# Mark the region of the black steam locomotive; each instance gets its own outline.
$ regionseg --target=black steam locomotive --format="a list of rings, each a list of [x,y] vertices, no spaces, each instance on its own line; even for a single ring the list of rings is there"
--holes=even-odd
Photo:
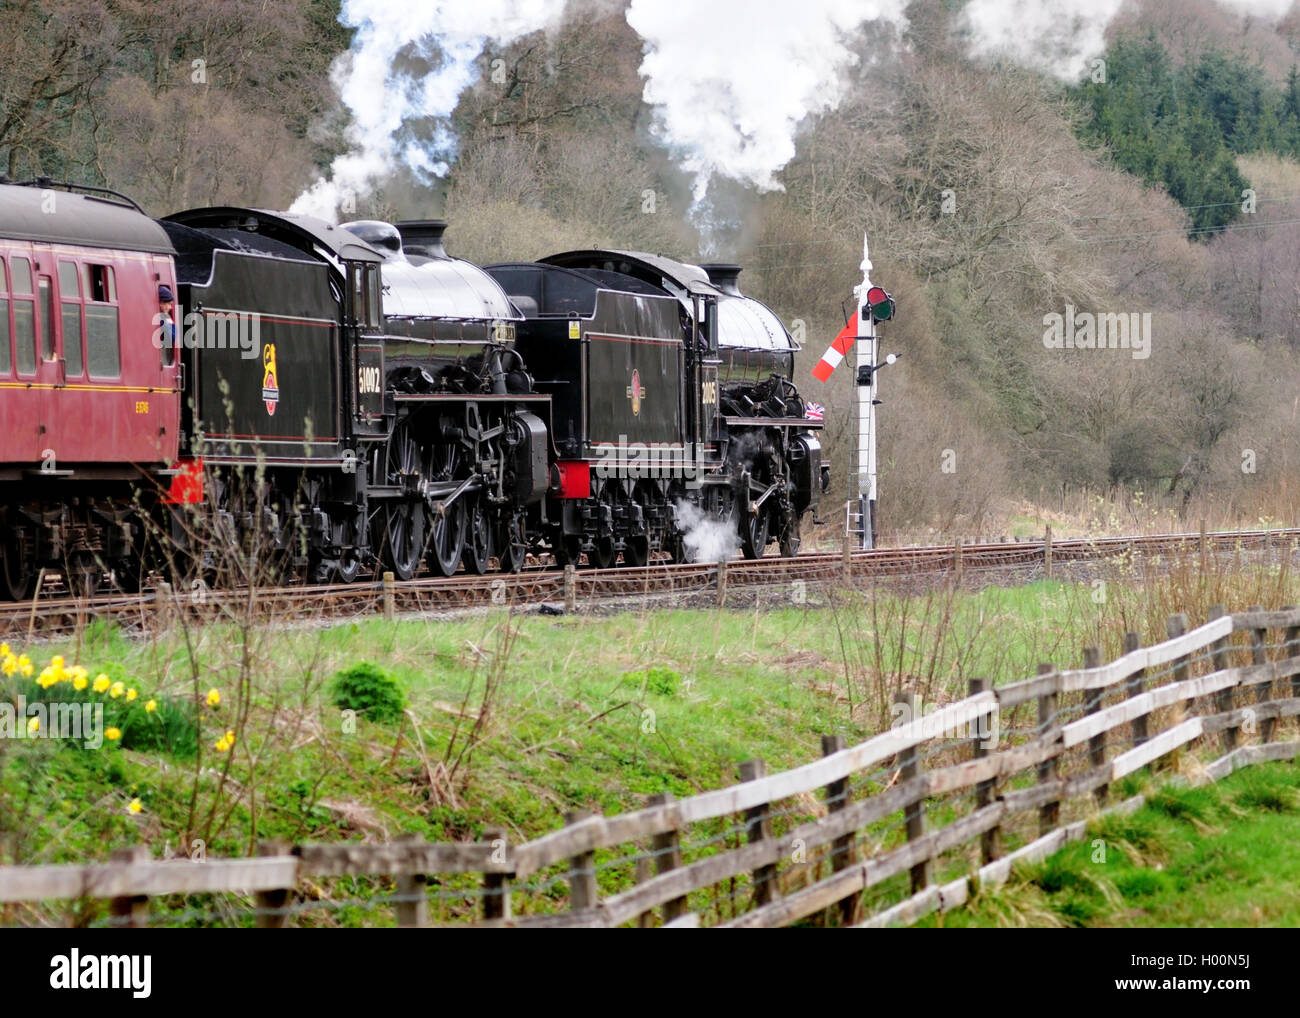
[[[436,574],[520,569],[529,553],[599,566],[646,564],[657,551],[679,560],[728,552],[727,543],[756,558],[775,540],[784,555],[798,553],[802,519],[815,508],[825,480],[816,432],[791,381],[794,341],[771,310],[738,292],[736,265],[691,266],[647,254],[592,249],[482,269],[444,252],[441,221],[330,223],[289,213],[223,206],[182,211],[159,221],[173,260],[140,285],[176,281],[175,329],[164,344],[135,327],[120,340],[140,363],[160,360],[175,419],[148,423],[175,440],[176,461],[131,464],[149,481],[136,485],[132,514],[150,514],[170,530],[168,554],[199,554],[182,522],[185,504],[195,505],[231,545],[269,550],[269,558],[318,582],[351,581],[378,563],[405,580],[425,565]],[[83,525],[74,534],[60,532],[56,485],[43,506],[0,509],[23,529],[0,545],[11,593],[30,569],[54,566],[74,548],[80,562],[97,561],[130,588],[161,562],[121,509],[103,535]],[[167,258],[152,222],[151,258]],[[15,450],[0,455],[0,468],[26,456]]]

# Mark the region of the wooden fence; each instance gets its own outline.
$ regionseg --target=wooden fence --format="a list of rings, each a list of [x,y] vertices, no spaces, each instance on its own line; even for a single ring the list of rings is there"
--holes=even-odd
[[[1185,615],[1169,619],[1167,641],[1143,649],[1129,633],[1124,656],[1104,665],[1095,649],[1085,650],[1082,669],[1064,670],[1045,664],[1032,679],[994,688],[987,679],[971,680],[969,697],[931,711],[906,692],[897,698],[897,725],[851,748],[839,737],[824,737],[822,758],[770,776],[759,759],[740,765],[741,783],[682,799],[654,795],[642,810],[611,816],[571,813],[560,830],[518,845],[495,829],[474,843],[434,844],[415,838],[384,844],[263,844],[257,858],[153,861],[144,846],[123,851],[108,864],[0,867],[0,903],[107,899],[110,924],[148,925],[151,898],[165,899],[159,922],[174,921],[178,895],[237,894],[222,916],[236,925],[287,926],[329,897],[320,884],[334,878],[360,877],[388,888],[372,921],[419,927],[439,923],[546,927],[667,926],[897,925],[963,903],[974,887],[999,885],[1017,862],[1039,859],[1084,835],[1097,814],[1140,807],[1142,795],[1119,796],[1115,786],[1144,767],[1187,773],[1194,781],[1213,780],[1251,763],[1294,759],[1300,742],[1278,739],[1300,711],[1300,609],[1222,614],[1189,632]]]

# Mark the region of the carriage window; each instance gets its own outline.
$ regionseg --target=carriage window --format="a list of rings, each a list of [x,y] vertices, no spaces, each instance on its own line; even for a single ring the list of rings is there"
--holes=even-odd
[[[53,291],[51,279],[47,276],[40,276],[38,286],[40,293],[41,315],[42,357],[46,360],[54,360],[56,355],[55,342],[53,307]]]
[[[7,295],[8,291],[7,280],[4,262],[0,258],[0,374],[8,375],[12,367],[11,348],[11,339],[8,313],[9,303]]]
[[[120,373],[118,310],[115,306],[86,304],[86,344],[88,369],[91,378],[116,378]]]
[[[20,374],[33,375],[36,367],[35,349],[34,302],[30,299],[13,299],[14,331],[17,367]]]
[[[75,263],[67,261],[60,261],[58,267],[60,298],[65,299],[77,299],[80,295],[77,267]]]
[[[83,374],[84,364],[81,318],[82,312],[80,300],[79,275],[76,263],[60,260],[58,268],[61,305],[61,318],[66,375],[79,377]]]
[[[13,293],[32,294],[32,279],[29,259],[23,257],[15,257],[10,260],[13,280]]]
[[[88,264],[85,268],[86,288],[86,300],[104,303],[116,301],[115,281],[112,266]]]

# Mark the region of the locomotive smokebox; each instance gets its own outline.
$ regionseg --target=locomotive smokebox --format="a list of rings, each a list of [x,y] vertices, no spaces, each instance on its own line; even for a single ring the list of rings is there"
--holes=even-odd
[[[395,224],[397,230],[400,234],[404,249],[408,254],[446,261],[450,259],[443,245],[443,237],[448,225],[445,220],[431,219],[403,221]]]
[[[738,287],[738,277],[743,268],[739,265],[727,263],[712,263],[699,266],[707,273],[710,282],[718,289],[724,293],[734,296],[743,296]]]

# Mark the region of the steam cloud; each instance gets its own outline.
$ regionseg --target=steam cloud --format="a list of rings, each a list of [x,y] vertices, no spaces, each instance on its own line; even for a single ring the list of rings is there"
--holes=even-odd
[[[684,534],[683,541],[687,560],[700,563],[728,560],[736,555],[740,547],[739,536],[734,521],[717,519],[706,514],[692,503],[682,500],[674,503],[675,517]]]
[[[403,164],[420,174],[446,175],[446,158],[454,153],[454,141],[445,124],[464,90],[474,81],[477,71],[474,63],[488,42],[502,46],[559,21],[565,0],[425,0],[412,4],[395,4],[388,0],[345,0],[339,21],[358,30],[352,48],[332,67],[332,79],[353,118],[345,136],[351,148],[333,161],[328,177],[319,180],[294,201],[290,211],[312,214],[333,221],[346,198],[364,193],[373,183]],[[431,118],[436,124],[431,144],[400,140],[406,123]]]
[[[766,190],[781,189],[774,175],[794,157],[796,128],[810,114],[835,109],[843,95],[845,71],[858,60],[845,42],[866,21],[883,18],[902,25],[905,0],[808,0],[794,5],[785,0],[712,0],[704,4],[687,0],[632,0],[626,21],[645,41],[645,55],[639,71],[646,79],[643,99],[656,110],[656,130],[662,141],[680,155],[682,167],[694,176],[694,202],[702,202],[714,173]]]
[[[971,0],[963,12],[963,25],[970,33],[969,51],[974,56],[1005,56],[1020,64],[1043,71],[1065,81],[1078,81],[1089,69],[1090,61],[1105,51],[1105,29],[1123,5],[1123,0]],[[1223,7],[1274,21],[1290,8],[1292,0],[1217,0]]]

